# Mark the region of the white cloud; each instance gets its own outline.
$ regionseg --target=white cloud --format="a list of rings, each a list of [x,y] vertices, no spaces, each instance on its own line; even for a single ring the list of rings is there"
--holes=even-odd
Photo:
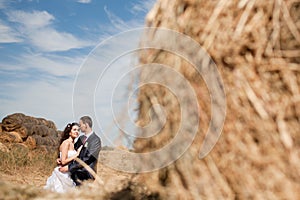
[[[76,58],[53,55],[44,55],[40,54],[36,55],[31,54],[21,55],[19,59],[20,63],[12,65],[8,64],[0,64],[0,76],[5,78],[10,81],[0,80],[1,85],[0,92],[1,97],[0,116],[4,117],[15,112],[20,112],[37,117],[38,116],[53,120],[57,125],[59,129],[63,128],[68,121],[73,121],[72,102],[73,84],[78,70],[85,56],[79,56]]]
[[[111,23],[109,27],[103,28],[109,32],[114,34],[120,32],[129,30],[135,28],[144,26],[144,18],[134,18],[131,20],[125,21],[121,18],[116,15],[115,13],[111,12],[107,6],[106,7],[105,5],[104,10]],[[134,4],[132,4],[128,11],[132,13],[132,14],[137,15],[145,16],[150,10],[153,6],[156,1],[157,0],[143,0],[145,1],[140,1]]]
[[[130,8],[130,12],[134,14],[141,12],[146,14],[146,13],[150,11],[150,10],[153,6],[156,1],[157,0],[146,0],[148,1],[143,0],[135,4],[132,4],[132,7]]]
[[[91,3],[92,0],[79,0],[76,2],[81,3],[85,3],[83,4]]]
[[[39,50],[47,52],[56,51],[66,51],[71,49],[87,47],[93,45],[91,42],[82,40],[76,37],[69,33],[64,32],[60,32],[54,29],[51,25],[55,18],[54,16],[50,14],[46,11],[35,11],[31,12],[19,11],[13,11],[8,13],[8,18],[11,22],[15,22],[21,24],[21,27],[19,27],[19,31],[23,33],[24,40],[28,42],[38,48]]]
[[[12,43],[21,42],[22,40],[18,35],[13,29],[6,25],[0,20],[0,43]]]
[[[8,13],[8,17],[10,21],[15,22],[17,22],[23,24],[26,28],[31,29],[43,28],[51,23],[51,21],[55,19],[55,17],[47,12],[48,11],[33,11],[32,13],[23,11],[12,11]]]
[[[67,77],[73,79],[75,78],[76,73],[84,59],[84,57],[82,56],[78,56],[77,58],[60,56],[52,55],[40,55],[42,54],[35,55],[28,54],[21,56],[19,59],[23,68],[23,70],[30,69],[35,69],[39,71],[42,71],[45,75],[45,73],[49,76],[62,76]]]
[[[76,82],[74,85],[74,98],[73,102],[74,110],[74,115],[78,117],[87,113],[94,118],[96,127],[99,125],[104,133],[108,133],[110,138],[116,137],[118,135],[118,131],[113,128],[117,128],[111,108],[112,99],[116,102],[113,106],[115,115],[124,119],[124,123],[119,123],[119,125],[128,127],[129,122],[128,117],[122,116],[127,114],[127,107],[127,96],[130,90],[127,83],[132,82],[132,76],[130,76],[129,72],[137,63],[137,59],[132,51],[138,47],[139,38],[142,30],[137,31],[130,31],[121,33],[109,38],[98,45],[91,53],[82,65],[78,74]],[[112,97],[112,92],[116,93],[116,96]],[[115,88],[118,85],[120,86],[115,92]]]
[[[57,80],[53,86],[53,84],[43,80],[27,81],[22,80],[8,86],[6,92],[9,88],[9,93],[8,95],[13,97],[13,99],[1,99],[1,111],[2,117],[13,112],[21,112],[31,116],[42,117],[46,118],[55,122],[59,129],[62,129],[67,122],[73,121],[72,112],[72,88],[73,80]]]
[[[9,2],[6,0],[0,0],[0,9],[2,9],[6,8],[6,4]]]
[[[105,5],[104,10],[108,17],[111,23],[117,30],[121,31],[128,30],[130,27],[127,22],[124,21],[112,12],[111,12]]]
[[[72,34],[64,32],[59,32],[51,28],[44,28],[44,29],[33,31],[29,34],[28,33],[28,37],[34,46],[38,47],[40,50],[45,51],[66,51],[72,49],[81,48],[89,46],[93,45],[92,44],[91,42],[84,41],[77,38],[72,35]]]

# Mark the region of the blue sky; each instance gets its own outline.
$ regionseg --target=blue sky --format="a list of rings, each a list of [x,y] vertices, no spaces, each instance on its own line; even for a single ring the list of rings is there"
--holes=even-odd
[[[41,117],[54,121],[58,129],[63,129],[68,122],[77,121],[78,116],[74,116],[73,99],[74,84],[80,70],[84,66],[90,53],[102,42],[113,36],[137,28],[144,27],[145,16],[154,4],[155,0],[130,0],[126,1],[114,0],[12,0],[0,0],[0,85],[0,115],[1,119],[10,114],[20,112],[30,116]],[[98,115],[106,116],[107,101],[102,101],[96,108],[104,112]],[[110,85],[109,78],[103,83],[104,91],[106,86]],[[118,45],[112,45],[109,51],[114,52],[114,48],[118,48]],[[95,126],[96,132],[101,132],[98,126]],[[110,118],[103,123],[110,124]],[[109,87],[105,89],[110,91]]]

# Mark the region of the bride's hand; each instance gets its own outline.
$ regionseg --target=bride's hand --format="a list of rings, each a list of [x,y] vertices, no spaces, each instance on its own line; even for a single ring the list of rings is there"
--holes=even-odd
[[[61,164],[61,160],[62,159],[58,158],[56,160],[57,165],[61,165],[62,163]]]
[[[61,167],[59,167],[59,171],[65,173],[63,172],[68,172],[68,165]]]
[[[83,147],[83,145],[81,145],[77,150],[77,156],[79,156],[80,152]]]

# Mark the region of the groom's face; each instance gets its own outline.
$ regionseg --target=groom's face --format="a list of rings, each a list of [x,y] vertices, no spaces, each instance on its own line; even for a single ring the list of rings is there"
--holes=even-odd
[[[87,126],[86,128],[86,124],[83,123],[81,119],[79,122],[81,132],[85,133],[86,131]]]

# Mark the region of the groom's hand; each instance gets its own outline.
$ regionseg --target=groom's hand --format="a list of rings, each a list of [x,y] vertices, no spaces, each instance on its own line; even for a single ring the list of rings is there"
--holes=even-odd
[[[68,165],[62,167],[61,168],[60,166],[59,171],[65,173],[63,172],[68,172]]]

